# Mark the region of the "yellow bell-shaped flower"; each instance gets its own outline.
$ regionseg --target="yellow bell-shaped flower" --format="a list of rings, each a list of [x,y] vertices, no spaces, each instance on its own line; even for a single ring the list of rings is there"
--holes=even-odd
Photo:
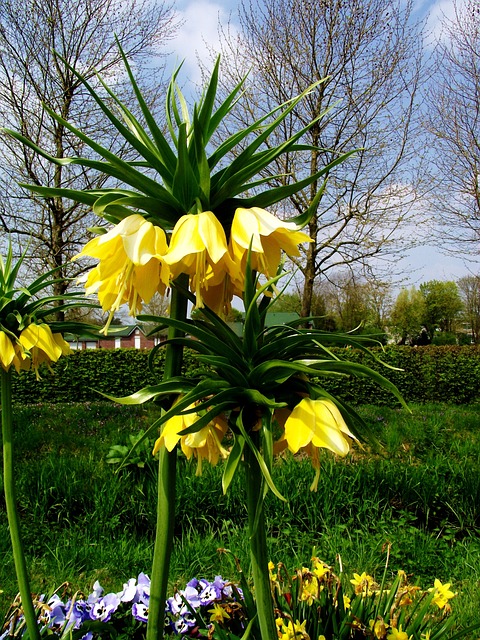
[[[52,332],[49,326],[45,324],[30,324],[20,334],[18,341],[24,351],[17,363],[14,362],[17,368],[26,369],[31,367],[35,370],[37,379],[40,377],[38,371],[41,364],[45,364],[49,367],[52,362],[56,362],[62,355],[67,355],[72,353],[70,347],[60,334]]]
[[[349,450],[349,441],[345,436],[355,438],[347,426],[337,406],[329,400],[313,400],[307,397],[302,399],[293,410],[285,422],[285,439],[291,452],[296,454],[300,448],[304,448],[311,443],[315,448],[326,448],[341,456],[345,456]]]
[[[0,331],[0,364],[5,371],[8,371],[15,357],[15,351],[14,346],[10,338],[4,331]]]
[[[300,401],[286,418],[275,415],[280,426],[284,420],[284,434],[276,446],[276,450],[281,451],[287,444],[290,451],[295,454],[301,449],[311,458],[312,464],[316,471],[315,477],[311,487],[312,491],[317,489],[320,472],[319,448],[326,448],[343,457],[348,453],[350,445],[348,438],[355,438],[347,426],[337,406],[328,399],[313,400],[307,396]]]
[[[239,275],[237,267],[229,254],[225,232],[221,224],[211,211],[204,211],[197,214],[188,214],[181,217],[177,222],[173,230],[168,251],[164,258],[170,269],[173,279],[184,273],[190,275],[190,287],[196,296],[196,306],[200,308],[204,306],[204,299],[208,299],[215,311],[228,307],[232,293],[228,286],[228,282],[231,277],[238,279]]]
[[[141,310],[143,302],[148,303],[157,291],[163,295],[169,283],[169,270],[161,258],[167,252],[167,243],[165,233],[161,228],[144,219],[140,214],[134,214],[124,219],[110,231],[89,241],[78,255],[74,259],[84,256],[89,256],[100,260],[99,264],[91,270],[85,280],[86,293],[96,292],[103,310],[110,312],[109,324],[114,312],[123,304],[128,303],[130,315],[134,315]]]
[[[196,475],[200,475],[202,470],[202,460],[207,460],[211,465],[216,465],[220,458],[225,459],[228,455],[228,451],[220,445],[228,427],[226,421],[222,418],[218,417],[196,432],[181,436],[178,434],[183,430],[193,425],[198,419],[200,415],[193,413],[172,416],[165,424],[160,437],[156,440],[153,451],[154,456],[163,445],[170,453],[179,441],[183,452],[188,460],[193,456],[197,458],[198,462]]]
[[[234,215],[231,230],[229,247],[232,257],[239,268],[240,277],[242,278],[245,271],[248,250],[251,244],[251,268],[263,274],[268,278],[274,277],[277,273],[280,263],[282,250],[290,257],[300,255],[298,247],[299,244],[313,241],[306,233],[301,232],[295,223],[281,220],[267,211],[258,207],[247,208],[237,208]]]

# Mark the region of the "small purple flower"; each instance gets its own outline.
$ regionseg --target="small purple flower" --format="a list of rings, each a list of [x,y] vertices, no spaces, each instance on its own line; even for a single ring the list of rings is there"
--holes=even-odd
[[[216,576],[213,582],[207,584],[199,596],[201,604],[206,605],[211,604],[213,601],[222,599],[222,592],[225,585],[225,581],[220,576]]]
[[[145,604],[141,603],[134,603],[132,606],[132,614],[137,621],[144,622],[148,622],[148,608]]]
[[[102,597],[104,590],[101,586],[97,580],[94,584],[93,588],[93,592],[88,596],[87,602],[91,604],[98,602],[98,600]]]
[[[140,573],[138,577],[137,584],[137,589],[138,601],[148,606],[150,597],[150,578],[145,573]]]
[[[195,609],[199,608],[201,605],[198,592],[196,588],[187,585],[185,590],[179,591],[167,600],[167,610],[171,612],[174,615],[179,615],[184,611],[188,611],[188,607],[184,604],[186,600],[190,606]]]
[[[67,615],[68,621],[67,628],[73,626],[74,629],[78,629],[82,624],[85,620],[90,618],[90,612],[94,605],[89,605],[83,600],[76,600],[74,601],[68,601],[66,605]]]
[[[187,622],[181,617],[179,619],[175,621],[174,626],[175,633],[179,635],[183,634],[188,632],[190,628]]]
[[[136,602],[137,594],[137,587],[135,578],[130,578],[127,583],[124,583],[122,591],[116,594],[121,602]]]
[[[108,622],[120,603],[120,601],[116,594],[110,593],[103,597],[97,602],[93,606],[90,612],[90,617],[94,620],[99,620],[103,622]]]

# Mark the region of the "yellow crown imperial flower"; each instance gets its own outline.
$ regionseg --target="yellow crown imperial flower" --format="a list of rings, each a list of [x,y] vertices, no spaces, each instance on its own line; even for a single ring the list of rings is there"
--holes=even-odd
[[[192,426],[199,418],[198,413],[192,413],[176,415],[166,421],[161,434],[155,443],[153,451],[154,456],[163,445],[170,453],[179,441],[183,452],[188,460],[193,456],[198,459],[197,475],[201,475],[203,458],[215,467],[220,458],[224,459],[228,457],[228,451],[222,447],[221,442],[228,428],[226,421],[218,417],[196,432],[181,436],[180,432]],[[193,408],[193,404],[188,408]]]
[[[18,339],[19,343],[25,352],[19,357],[18,368],[27,369],[31,367],[35,370],[37,379],[40,377],[38,371],[40,364],[46,364],[50,369],[50,364],[57,361],[63,355],[67,355],[72,353],[71,348],[59,333],[53,333],[47,324],[29,324],[21,333]]]
[[[329,400],[316,400],[306,397],[299,402],[287,417],[284,424],[284,434],[275,448],[281,451],[282,441],[286,442],[290,451],[295,454],[301,449],[308,454],[316,471],[315,478],[311,486],[311,491],[316,490],[318,484],[320,468],[318,449],[325,448],[343,457],[348,453],[350,446],[348,438],[355,438],[347,426],[337,406]]]
[[[302,399],[295,407],[285,422],[285,438],[292,453],[297,453],[300,448],[305,448],[310,444],[318,448],[326,448],[341,456],[345,456],[349,450],[349,441],[345,436],[355,438],[347,426],[337,406],[329,400],[313,400],[307,397]]]
[[[300,231],[298,225],[293,222],[283,221],[267,211],[258,207],[247,208],[237,208],[232,223],[229,248],[232,256],[239,267],[239,272],[242,278],[245,270],[248,251],[251,243],[251,269],[263,274],[268,278],[274,277],[277,273],[280,263],[282,250],[290,257],[300,255],[298,245],[312,240],[307,234]],[[243,291],[243,285],[239,283],[239,289]]]
[[[5,371],[8,371],[10,367],[13,362],[16,355],[14,345],[9,337],[4,331],[0,331],[0,364]]]
[[[85,287],[88,294],[96,292],[103,310],[111,312],[107,328],[114,313],[123,303],[128,303],[130,314],[134,315],[141,310],[143,302],[148,303],[157,291],[164,295],[169,283],[169,271],[162,259],[167,250],[165,231],[137,214],[125,218],[108,232],[92,239],[74,259],[85,256],[99,259],[99,264],[89,272],[85,282]]]
[[[216,291],[221,287],[223,294],[229,296],[225,288],[225,281],[232,277],[238,280],[239,276],[238,269],[228,252],[226,237],[223,227],[214,214],[210,211],[203,211],[197,214],[188,214],[181,217],[175,225],[172,234],[168,251],[164,257],[164,261],[168,264],[173,279],[184,273],[190,275],[190,287],[196,296],[196,303],[199,308],[204,306],[203,298],[208,296],[208,290],[212,288]]]

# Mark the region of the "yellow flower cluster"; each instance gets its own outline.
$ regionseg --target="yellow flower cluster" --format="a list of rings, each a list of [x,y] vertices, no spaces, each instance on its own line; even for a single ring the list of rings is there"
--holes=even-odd
[[[222,447],[221,443],[227,431],[227,422],[219,417],[196,432],[182,436],[178,435],[181,431],[193,425],[200,417],[196,412],[173,416],[166,422],[160,437],[156,440],[153,451],[154,456],[163,445],[170,453],[175,447],[179,440],[181,448],[187,459],[196,458],[198,462],[197,467],[197,475],[201,474],[203,460],[207,460],[211,465],[216,465],[220,458],[225,459],[228,455],[228,451]],[[194,405],[188,408],[194,410]]]
[[[278,638],[281,640],[310,640],[310,637],[306,631],[306,620],[302,624],[297,620],[294,624],[292,620],[287,621],[282,618],[276,618],[276,624],[278,632]]]
[[[29,324],[17,337],[0,330],[0,365],[7,372],[13,365],[17,372],[34,368],[38,380],[39,376],[38,370],[41,364],[49,366],[52,362],[56,362],[61,356],[71,353],[70,347],[60,334],[52,332],[49,326],[45,324]]]
[[[441,609],[448,607],[448,601],[453,598],[456,594],[450,590],[451,583],[442,584],[439,579],[435,579],[434,583],[434,587],[429,589],[429,592],[434,592],[432,603],[436,605]]]
[[[294,453],[301,450],[310,456],[318,475],[320,467],[318,452],[318,448],[326,448],[344,457],[349,450],[348,438],[354,438],[335,404],[329,400],[313,400],[304,397],[292,411],[280,410],[275,415],[284,428],[282,436],[275,446],[275,452],[278,453],[287,447]],[[201,473],[202,461],[206,460],[214,466],[221,459],[228,458],[228,451],[221,444],[228,429],[227,421],[220,416],[196,432],[181,436],[180,432],[192,426],[200,417],[195,411],[195,406],[191,405],[188,409],[189,413],[174,416],[166,421],[160,437],[156,441],[153,452],[154,456],[163,445],[171,452],[179,441],[182,449],[187,458],[196,457],[198,461],[197,476]],[[319,562],[314,568],[314,575],[320,578],[328,571],[328,567]],[[318,477],[316,477],[312,489],[316,488]]]
[[[98,259],[99,263],[84,279],[87,293],[97,293],[102,309],[110,313],[110,319],[122,304],[128,304],[131,316],[142,310],[142,303],[148,303],[156,292],[164,294],[170,282],[183,273],[189,275],[191,289],[196,295],[198,308],[206,304],[218,314],[227,311],[234,295],[241,296],[244,289],[245,266],[250,245],[252,268],[268,278],[275,276],[280,263],[282,249],[288,256],[299,256],[299,243],[312,241],[308,235],[300,231],[295,223],[282,221],[263,209],[255,207],[250,209],[236,208],[228,240],[225,230],[212,211],[184,215],[175,224],[169,242],[164,231],[138,214],[129,215],[107,233],[92,239],[74,259],[85,256]]]

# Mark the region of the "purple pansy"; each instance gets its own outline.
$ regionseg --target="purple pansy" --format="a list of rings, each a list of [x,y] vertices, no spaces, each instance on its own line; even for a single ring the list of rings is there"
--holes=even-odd
[[[110,593],[103,597],[98,600],[93,606],[90,612],[90,616],[92,620],[99,620],[103,622],[107,622],[110,620],[111,616],[117,609],[120,603],[120,600],[116,594]]]

